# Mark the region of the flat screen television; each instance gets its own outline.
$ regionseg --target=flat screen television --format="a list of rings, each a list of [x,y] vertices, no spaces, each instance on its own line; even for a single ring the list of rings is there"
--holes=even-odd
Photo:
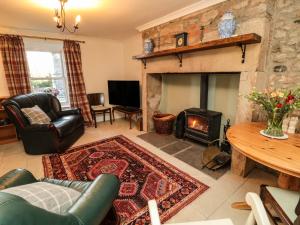
[[[108,80],[109,103],[109,104],[113,105],[124,106],[122,107],[140,108],[140,90],[139,81],[112,80]]]

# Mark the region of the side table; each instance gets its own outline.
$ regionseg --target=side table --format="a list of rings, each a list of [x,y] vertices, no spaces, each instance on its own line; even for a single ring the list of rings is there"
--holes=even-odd
[[[125,120],[128,115],[128,117],[130,125],[130,129],[132,129],[132,118],[135,114],[137,118],[139,116],[142,114],[142,110],[138,108],[134,108],[118,106],[114,106],[116,107],[112,107],[112,111],[113,121],[115,121],[115,117],[114,112],[117,111],[125,114]]]

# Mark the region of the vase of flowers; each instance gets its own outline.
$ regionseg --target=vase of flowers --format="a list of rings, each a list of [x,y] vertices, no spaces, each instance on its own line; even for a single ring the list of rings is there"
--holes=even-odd
[[[60,92],[59,91],[57,88],[45,88],[43,91],[44,93],[51,94],[56,97],[58,96]]]
[[[294,90],[285,90],[281,89],[265,90],[264,92],[260,92],[255,89],[246,97],[251,101],[260,106],[264,110],[266,111],[268,120],[267,123],[267,128],[260,133],[264,135],[273,138],[283,139],[288,137],[283,133],[282,126],[283,120],[286,116],[286,115],[290,113],[296,109],[300,109],[300,88]]]

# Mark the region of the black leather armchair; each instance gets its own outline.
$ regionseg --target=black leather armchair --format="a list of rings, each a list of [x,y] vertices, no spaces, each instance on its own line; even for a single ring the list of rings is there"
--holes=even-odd
[[[84,121],[80,109],[74,109],[62,111],[60,103],[58,99],[50,94],[42,93],[34,93],[36,94],[19,95],[8,99],[2,103],[9,118],[15,125],[19,136],[22,139],[25,150],[28,154],[45,154],[62,152],[74,143],[84,132]],[[40,125],[38,124],[31,125],[28,120],[22,112],[21,109],[35,106],[38,105],[51,119],[51,124],[44,124]]]

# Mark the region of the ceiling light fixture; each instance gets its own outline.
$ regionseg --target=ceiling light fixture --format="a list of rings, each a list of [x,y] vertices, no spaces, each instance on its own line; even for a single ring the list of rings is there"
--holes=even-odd
[[[66,24],[65,6],[65,4],[69,1],[67,0],[58,0],[60,4],[60,8],[56,8],[55,11],[54,21],[56,22],[56,27],[62,32],[64,32],[66,30],[71,33],[75,33],[78,28],[79,28],[79,24],[81,20],[81,19],[80,15],[77,15],[75,19],[75,23],[72,29],[68,28]]]

